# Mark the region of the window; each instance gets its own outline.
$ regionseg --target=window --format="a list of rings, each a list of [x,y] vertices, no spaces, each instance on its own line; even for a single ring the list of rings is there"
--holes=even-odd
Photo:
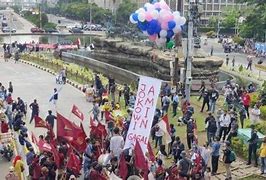
[[[214,0],[214,3],[219,3],[219,0]]]
[[[212,0],[209,0],[206,2],[211,3],[212,3]]]
[[[219,10],[219,5],[214,5],[214,10],[217,11]]]
[[[214,12],[213,15],[215,16],[219,16],[219,12]]]
[[[227,3],[233,3],[233,0],[227,0]]]
[[[207,5],[207,11],[212,11],[212,5]]]
[[[207,12],[206,15],[207,16],[212,16],[212,13],[211,12]]]

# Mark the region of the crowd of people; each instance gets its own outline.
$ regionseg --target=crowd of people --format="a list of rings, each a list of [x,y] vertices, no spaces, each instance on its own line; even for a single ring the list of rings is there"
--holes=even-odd
[[[38,138],[30,137],[25,121],[27,121],[27,104],[19,97],[15,101],[12,96],[13,86],[10,81],[8,89],[0,83],[0,92],[7,120],[1,119],[1,132],[4,133],[10,130],[17,132],[20,145],[26,147],[26,162],[22,162],[22,158],[19,154],[14,158],[13,165],[10,169],[10,173],[6,176],[6,180],[13,175],[22,180],[21,173],[28,167],[30,179],[46,179],[51,180],[56,179],[77,179],[82,177],[86,179],[110,179],[120,177],[124,179],[154,179],[158,180],[203,179],[210,180],[212,175],[216,175],[220,167],[219,159],[221,155],[226,171],[226,179],[232,179],[230,164],[236,160],[236,156],[231,147],[232,138],[238,136],[238,119],[243,129],[246,120],[249,116],[253,124],[259,123],[259,103],[252,107],[249,93],[256,91],[256,87],[252,83],[247,87],[240,87],[229,80],[223,89],[225,107],[217,109],[217,101],[221,97],[215,86],[208,88],[203,81],[200,91],[199,102],[202,98],[202,103],[201,113],[206,110],[208,114],[205,119],[206,137],[206,143],[199,143],[197,128],[197,124],[193,114],[195,110],[185,96],[181,95],[166,83],[161,87],[161,107],[157,108],[153,119],[150,142],[148,144],[148,151],[143,156],[147,164],[146,168],[137,166],[137,150],[124,149],[125,138],[128,130],[136,98],[129,85],[125,84],[123,89],[119,89],[113,77],[109,77],[108,85],[104,86],[99,76],[95,75],[95,84],[83,89],[87,101],[93,104],[90,121],[91,129],[90,134],[86,139],[85,148],[81,151],[74,148],[68,139],[59,137],[55,138],[54,130],[54,123],[57,118],[50,109],[45,120],[47,124],[47,132]],[[175,123],[170,123],[168,132],[171,137],[171,143],[165,142],[166,133],[159,124],[162,119],[172,116],[180,126],[185,126],[186,132],[187,146],[181,137],[177,136],[178,132]],[[247,164],[251,164],[252,156],[254,154],[255,166],[258,166],[256,153],[258,148],[258,135],[253,126],[251,138],[249,140],[249,159]],[[39,114],[39,104],[35,99],[29,106],[32,113],[29,119],[30,124]],[[266,140],[262,145],[260,157],[262,158],[262,173],[265,173],[266,145]],[[104,129],[100,130],[100,126],[95,124],[103,125]],[[48,144],[50,149],[45,148],[44,144]],[[34,144],[38,144],[37,151]],[[122,113],[125,108],[127,113]]]

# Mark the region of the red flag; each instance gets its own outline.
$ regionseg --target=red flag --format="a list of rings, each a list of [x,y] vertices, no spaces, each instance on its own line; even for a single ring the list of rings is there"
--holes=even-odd
[[[74,172],[74,174],[79,174],[81,169],[81,162],[79,158],[77,157],[73,151],[73,149],[70,153],[68,161],[66,167]]]
[[[124,153],[122,153],[120,157],[119,168],[119,176],[124,180],[126,180],[128,173],[128,169],[127,164],[126,162]]]
[[[54,157],[54,160],[58,168],[59,166],[60,168],[60,159],[59,154],[56,148],[57,147],[51,146],[51,151]]]
[[[35,123],[35,127],[40,127],[47,128],[47,124],[43,119],[38,116],[36,116],[34,117]]]
[[[75,131],[77,126],[61,115],[62,114],[57,113],[57,135],[58,137],[62,137],[64,138],[66,136],[74,137],[76,132]]]
[[[148,142],[148,146],[147,146],[150,160],[153,162],[156,160],[155,156],[152,149],[150,142]]]
[[[84,115],[79,109],[76,105],[73,105],[72,109],[72,113],[76,115],[77,117],[83,121],[84,119]]]
[[[102,138],[106,136],[107,136],[107,132],[105,127],[106,126],[100,123],[99,122],[97,126],[91,126],[91,129],[90,134],[96,136],[98,138]]]
[[[163,121],[165,122],[167,131],[168,131],[169,134],[170,132],[170,127],[169,123],[168,116],[166,113],[162,118]]]
[[[145,171],[146,170],[148,169],[148,165],[146,161],[146,159],[144,155],[140,145],[138,141],[139,140],[136,140],[135,149],[134,147],[135,157],[135,167],[136,167]]]
[[[43,140],[41,140],[40,142],[39,140],[38,146],[40,151],[45,151],[53,153],[52,152],[52,146]]]
[[[36,137],[32,131],[31,134],[32,132],[32,135],[31,139],[32,137],[32,142],[37,145],[38,145],[38,141]]]

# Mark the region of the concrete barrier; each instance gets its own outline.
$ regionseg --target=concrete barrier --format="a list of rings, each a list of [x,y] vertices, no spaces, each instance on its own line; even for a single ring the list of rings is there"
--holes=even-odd
[[[110,75],[112,75],[118,82],[119,83],[126,83],[128,84],[132,82],[133,81],[137,82],[138,79],[140,75],[130,71],[103,62],[90,58],[75,54],[66,52],[63,52],[62,55],[64,61],[77,64],[88,68],[93,70],[93,71],[101,73],[107,76]]]

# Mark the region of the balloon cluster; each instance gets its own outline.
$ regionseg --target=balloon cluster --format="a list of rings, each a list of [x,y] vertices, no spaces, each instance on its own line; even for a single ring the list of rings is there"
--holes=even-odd
[[[157,46],[162,46],[164,45],[171,40],[171,39],[176,33],[181,32],[181,26],[185,24],[187,22],[186,21],[185,17],[181,17],[179,12],[178,11],[172,12],[168,5],[167,4],[164,0],[159,1],[161,2],[145,3],[144,7],[140,8],[130,15],[130,22],[134,24],[137,24],[138,28],[146,35],[148,36],[151,41],[156,42]]]

